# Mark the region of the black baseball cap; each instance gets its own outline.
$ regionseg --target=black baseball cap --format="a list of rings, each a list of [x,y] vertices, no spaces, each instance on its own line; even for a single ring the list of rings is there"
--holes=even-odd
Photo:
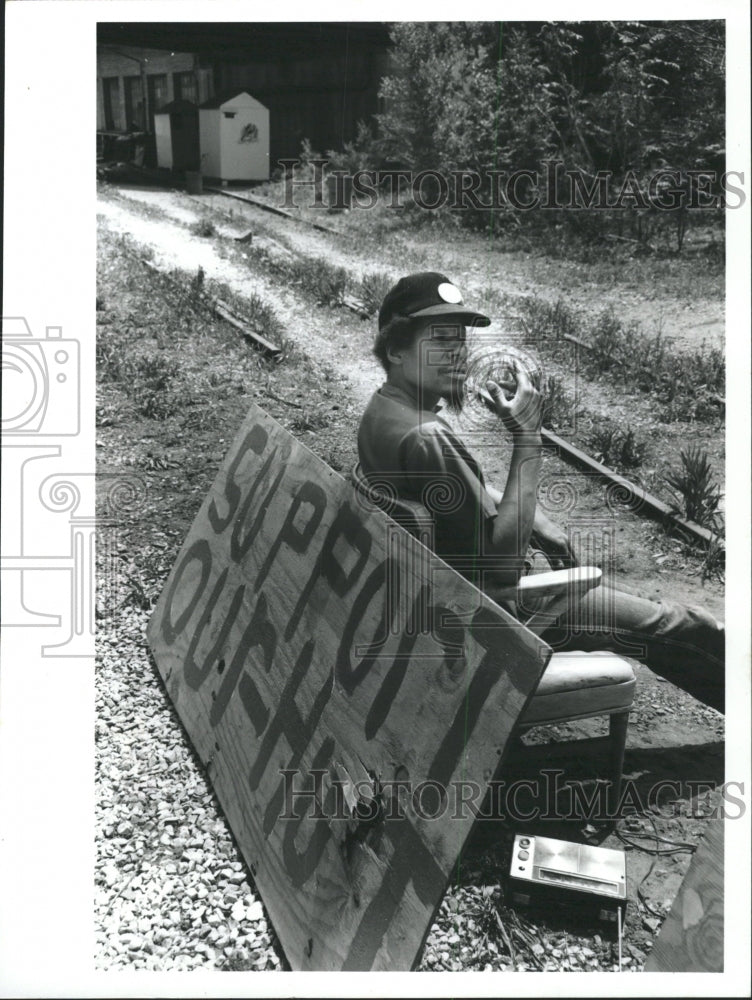
[[[379,330],[383,330],[395,316],[415,317],[420,318],[437,316],[448,319],[457,319],[467,326],[488,326],[491,322],[490,318],[464,305],[460,291],[446,276],[437,272],[419,272],[401,278],[385,296],[380,309],[378,319]]]

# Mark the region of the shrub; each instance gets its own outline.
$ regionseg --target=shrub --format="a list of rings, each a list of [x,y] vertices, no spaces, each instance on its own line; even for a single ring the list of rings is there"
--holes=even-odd
[[[173,380],[178,376],[180,369],[179,362],[156,351],[145,351],[135,355],[132,360],[129,393],[135,404],[137,410],[142,416],[152,419],[163,419],[177,411],[180,405],[180,395],[170,390]]]
[[[725,579],[725,547],[723,539],[724,533],[724,527],[722,519],[716,516],[712,518],[706,526],[714,533],[705,551],[701,568],[701,579],[703,584],[710,580],[715,580],[723,586]]]
[[[358,122],[356,137],[354,141],[344,144],[342,151],[328,150],[325,156],[330,170],[343,170],[352,175],[359,171],[376,169],[380,163],[382,144],[376,136],[371,126],[364,122]],[[309,144],[302,152],[301,159],[305,162],[315,158],[315,153]]]
[[[303,410],[300,414],[296,415],[291,422],[290,429],[294,431],[315,431],[327,427],[330,422],[330,416],[322,411],[318,410]]]
[[[204,238],[210,238],[217,235],[217,231],[215,225],[210,219],[202,218],[191,224],[190,231],[193,235]]]
[[[621,321],[616,315],[611,306],[598,315],[593,326],[587,333],[587,340],[591,349],[585,352],[584,362],[586,366],[600,373],[611,371],[614,367],[626,363],[626,352],[632,350],[627,341],[634,341],[634,328],[626,331]]]
[[[701,526],[712,528],[718,513],[721,496],[720,486],[716,483],[707,452],[691,445],[686,451],[680,450],[681,468],[672,470],[666,475],[665,480],[677,503],[675,509],[689,520]]]
[[[415,170],[431,169],[447,176],[451,170],[501,171],[539,170],[544,161],[555,159],[591,182],[601,170],[609,170],[618,184],[661,165],[715,169],[724,149],[724,35],[722,21],[703,21],[689,27],[673,22],[579,22],[548,23],[472,22],[399,22],[391,28],[392,49],[389,75],[383,79],[379,95],[387,107],[377,118],[383,154]],[[617,225],[621,237],[625,218],[643,218],[627,202],[607,214],[598,208],[516,213],[518,224],[531,231],[560,227],[590,241]],[[475,206],[460,213],[463,223],[498,222],[494,211]],[[486,203],[491,185],[487,174],[476,194]],[[516,196],[525,200],[531,192],[519,187]],[[566,205],[567,182],[559,180]]]
[[[196,274],[191,281],[191,295],[195,298],[199,297],[204,292],[205,278],[205,273],[202,266],[199,265]]]
[[[644,460],[647,449],[647,442],[643,440],[638,440],[632,428],[628,426],[624,432],[621,440],[619,444],[619,449],[617,460],[622,467],[629,468],[635,468],[641,465]]]
[[[385,296],[394,283],[388,274],[381,272],[369,272],[364,275],[360,285],[359,298],[364,311],[369,317],[377,313]]]
[[[594,458],[605,465],[610,465],[613,461],[613,452],[617,433],[617,429],[615,425],[606,423],[607,424],[601,424],[594,428],[588,437],[588,445],[592,449]]]
[[[565,390],[560,380],[549,374],[544,380],[542,387],[543,402],[542,407],[542,424],[553,430],[565,427],[571,427],[578,412],[574,398]]]
[[[531,297],[520,301],[521,318],[526,334],[536,341],[549,340],[559,340],[566,336],[581,336],[583,321],[581,317],[560,298],[553,304],[542,299]]]
[[[348,282],[348,276],[345,268],[332,265],[323,260],[301,259],[284,265],[291,277],[298,282],[304,291],[313,296],[318,304],[333,306],[341,305],[344,299]]]
[[[638,438],[629,424],[624,430],[611,421],[606,420],[598,423],[591,432],[588,438],[588,445],[593,449],[594,457],[605,465],[623,469],[633,469],[641,465],[644,460],[647,450],[647,441]]]

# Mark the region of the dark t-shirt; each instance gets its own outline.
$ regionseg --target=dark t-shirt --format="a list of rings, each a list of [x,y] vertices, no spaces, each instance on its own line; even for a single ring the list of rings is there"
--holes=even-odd
[[[479,583],[478,570],[482,564],[489,565],[490,539],[497,508],[485,486],[482,472],[477,462],[438,411],[421,409],[417,400],[400,388],[385,383],[372,397],[362,417],[358,435],[359,458],[363,475],[374,483],[391,485],[399,497],[421,503],[431,512],[435,527],[435,552],[474,583]]]

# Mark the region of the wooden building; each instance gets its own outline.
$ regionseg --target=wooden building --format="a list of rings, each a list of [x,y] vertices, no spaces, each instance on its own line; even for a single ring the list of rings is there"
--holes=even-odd
[[[173,101],[188,101],[197,106],[214,94],[211,68],[202,65],[196,54],[138,46],[97,45],[97,130],[101,132],[121,132],[139,130],[154,133],[154,113]]]
[[[388,24],[363,22],[249,23],[98,23],[98,129],[124,130],[133,122],[153,133],[153,114],[161,105],[181,98],[201,104],[221,93],[246,91],[270,110],[270,163],[272,171],[279,159],[298,157],[304,138],[318,151],[337,150],[355,137],[359,120],[368,122],[379,109],[378,85],[388,68]]]

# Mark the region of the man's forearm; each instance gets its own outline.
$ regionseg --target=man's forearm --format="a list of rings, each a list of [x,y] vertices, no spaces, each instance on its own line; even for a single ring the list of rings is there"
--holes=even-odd
[[[541,464],[541,446],[538,439],[514,446],[506,486],[497,507],[492,536],[493,553],[501,557],[502,563],[499,572],[500,580],[511,583],[516,582],[522,572],[524,557],[528,546],[536,515],[536,497]]]
[[[540,505],[536,505],[533,526],[533,531],[546,535],[548,529],[554,524],[543,511]],[[502,493],[492,485],[486,484],[486,490],[497,507],[503,497]]]

